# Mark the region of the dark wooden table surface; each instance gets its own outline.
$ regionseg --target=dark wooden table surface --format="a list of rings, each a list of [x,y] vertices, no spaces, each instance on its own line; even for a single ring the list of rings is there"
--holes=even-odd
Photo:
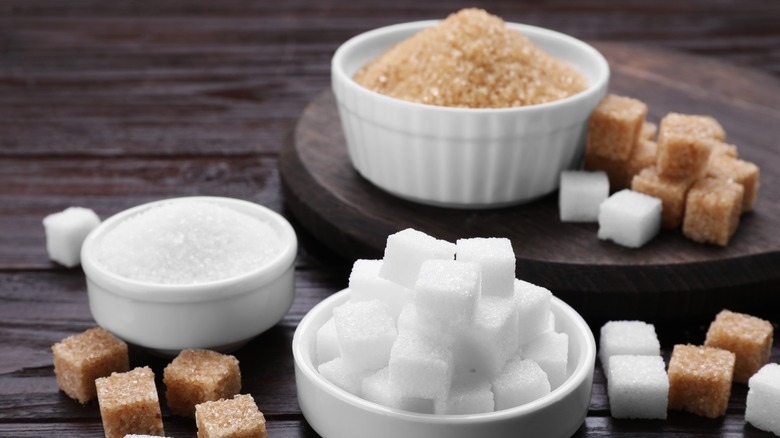
[[[65,269],[47,260],[41,218],[72,205],[92,208],[103,218],[137,204],[168,197],[191,195],[229,196],[261,203],[287,216],[299,232],[300,248],[296,264],[297,297],[284,321],[239,350],[245,392],[251,392],[266,416],[271,436],[317,436],[302,417],[296,398],[290,342],[298,321],[316,302],[345,287],[352,261],[340,258],[299,225],[286,208],[277,167],[278,150],[306,104],[329,86],[329,59],[341,41],[368,29],[404,21],[437,18],[475,3],[410,1],[374,2],[363,0],[302,1],[103,1],[1,0],[0,5],[0,437],[103,436],[97,403],[81,406],[56,390],[50,347],[56,341],[94,325],[87,303],[82,269]],[[673,49],[754,70],[772,80],[780,78],[780,2],[772,0],[729,0],[519,1],[488,1],[477,4],[509,20],[552,28],[591,41],[612,41]],[[746,386],[735,385],[726,417],[713,420],[673,411],[667,421],[624,421],[610,418],[603,372],[597,367],[590,411],[577,436],[699,436],[768,436],[744,422]],[[678,342],[702,343],[708,319],[655,320],[666,357]],[[163,405],[164,422],[168,436],[195,436],[194,422],[173,416]],[[131,365],[150,364],[159,375],[167,361],[132,347]],[[780,323],[780,309],[763,309],[763,316]],[[780,362],[780,348],[774,347],[772,361]],[[596,330],[604,321],[588,320]]]

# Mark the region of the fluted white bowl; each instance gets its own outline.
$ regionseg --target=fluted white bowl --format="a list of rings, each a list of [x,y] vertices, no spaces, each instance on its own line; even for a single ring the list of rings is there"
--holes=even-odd
[[[386,96],[365,88],[354,81],[353,76],[359,69],[397,43],[428,27],[435,25],[439,21],[422,21],[383,27],[353,37],[338,48],[332,59],[332,84],[351,162],[358,172],[376,186],[396,196],[420,203],[455,208],[490,208],[527,202],[557,190],[560,172],[578,165],[584,151],[584,140],[589,115],[606,93],[609,77],[609,64],[595,48],[577,39],[548,29],[507,22],[510,28],[520,31],[549,54],[583,74],[590,86],[578,94],[550,103],[502,109],[475,109],[434,106],[410,102]]]
[[[202,348],[224,351],[234,350],[280,321],[291,307],[294,297],[294,261],[297,250],[297,237],[290,223],[277,213],[261,205],[237,199],[218,197],[185,197],[158,201],[136,206],[110,217],[88,235],[82,247],[81,260],[87,279],[87,288],[90,310],[98,325],[126,341],[166,355],[176,355],[181,349]],[[114,273],[97,261],[97,249],[103,236],[123,221],[160,204],[189,200],[209,202],[244,213],[267,223],[279,236],[282,246],[274,258],[245,274],[225,279],[195,284],[160,284],[134,280]]]
[[[292,344],[298,400],[303,415],[314,430],[324,438],[398,438],[462,438],[481,437],[504,438],[547,437],[568,437],[575,433],[584,420],[590,404],[596,352],[595,340],[589,326],[576,311],[556,297],[552,298],[551,309],[555,316],[556,331],[566,333],[569,339],[567,380],[550,393],[536,400],[517,407],[489,413],[465,415],[439,415],[414,413],[386,407],[363,399],[339,388],[320,375],[316,367],[316,332],[332,315],[333,309],[349,300],[350,290],[346,289],[324,300],[307,313],[296,329]]]

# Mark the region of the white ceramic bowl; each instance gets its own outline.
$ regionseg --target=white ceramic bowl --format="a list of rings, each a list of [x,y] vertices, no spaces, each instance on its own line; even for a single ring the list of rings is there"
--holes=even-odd
[[[141,205],[116,214],[105,221],[88,235],[82,247],[81,260],[86,277],[90,311],[99,325],[126,341],[165,354],[176,354],[184,348],[204,348],[226,351],[236,349],[252,338],[273,326],[287,313],[294,299],[294,262],[297,250],[297,238],[289,222],[274,211],[257,204],[241,200],[217,197],[188,197],[163,200]],[[191,285],[156,284],[129,279],[108,270],[96,261],[96,248],[103,236],[121,222],[154,206],[182,200],[196,200],[210,202],[253,216],[267,223],[276,231],[284,245],[281,251],[270,261],[245,274],[227,279]]]
[[[293,339],[293,350],[298,400],[304,416],[313,429],[325,438],[395,438],[399,437],[414,438],[472,438],[476,436],[495,438],[550,437],[569,437],[580,427],[587,413],[590,401],[596,352],[594,337],[588,326],[578,313],[559,299],[553,297],[552,304],[557,331],[567,333],[569,337],[569,377],[564,383],[549,394],[528,404],[497,412],[469,415],[437,415],[412,413],[386,407],[364,400],[341,389],[326,380],[319,374],[313,361],[316,345],[316,332],[332,315],[332,310],[349,299],[350,290],[346,289],[329,297],[313,308],[300,322]]]
[[[589,88],[573,96],[546,104],[500,109],[467,109],[418,104],[382,95],[359,85],[352,78],[360,68],[390,47],[427,27],[435,25],[438,21],[422,21],[384,27],[361,34],[347,41],[337,49],[332,60],[332,84],[351,161],[357,171],[376,186],[394,195],[419,203],[458,208],[490,208],[526,202],[557,190],[560,171],[579,165],[584,149],[584,139],[589,115],[606,93],[609,76],[609,64],[598,51],[582,41],[554,31],[527,25],[507,23],[509,27],[523,33],[549,54],[578,70],[589,81]]]

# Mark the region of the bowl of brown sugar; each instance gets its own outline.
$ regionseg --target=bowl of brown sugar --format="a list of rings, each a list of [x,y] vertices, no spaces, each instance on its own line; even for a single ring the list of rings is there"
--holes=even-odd
[[[332,60],[332,84],[351,162],[358,173],[385,192],[414,202],[453,208],[493,208],[530,202],[557,189],[560,172],[578,165],[583,155],[588,116],[606,93],[610,69],[604,57],[590,45],[567,35],[534,26],[510,23],[479,9],[464,9],[441,21],[421,21],[383,27],[353,37],[338,48]]]

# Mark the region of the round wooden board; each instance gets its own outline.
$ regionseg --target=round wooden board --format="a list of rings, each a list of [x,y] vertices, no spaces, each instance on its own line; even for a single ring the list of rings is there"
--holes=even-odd
[[[668,112],[712,115],[720,121],[728,133],[728,141],[738,146],[740,157],[761,166],[761,187],[756,210],[742,216],[740,226],[727,248],[691,242],[678,231],[665,231],[641,249],[630,249],[597,239],[597,224],[561,223],[558,216],[557,192],[532,203],[508,208],[485,210],[457,210],[420,205],[391,196],[362,178],[351,166],[332,92],[324,91],[306,108],[281,150],[279,163],[285,200],[290,211],[304,227],[337,252],[349,258],[381,258],[387,236],[409,226],[449,241],[467,237],[488,236],[510,237],[517,257],[517,277],[544,286],[589,318],[670,318],[711,315],[723,308],[759,312],[762,306],[780,304],[780,115],[780,81],[766,74],[672,51],[617,43],[594,43],[610,62],[612,73],[609,92],[641,98],[649,107],[648,119],[657,123]]]

